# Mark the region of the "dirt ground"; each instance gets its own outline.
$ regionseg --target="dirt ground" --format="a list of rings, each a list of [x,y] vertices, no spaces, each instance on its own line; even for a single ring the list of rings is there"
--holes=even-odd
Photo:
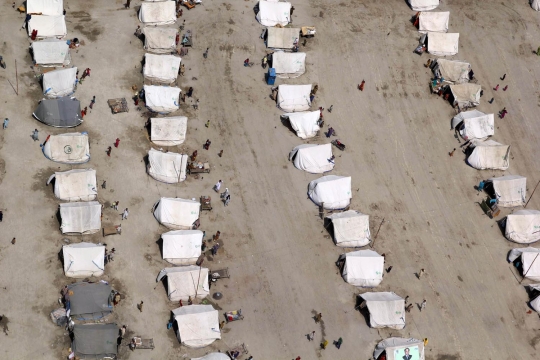
[[[414,13],[403,1],[295,0],[294,25],[316,25],[318,34],[301,49],[307,53],[307,73],[295,80],[277,80],[278,84],[320,84],[314,107],[333,105],[333,112],[323,114],[347,148],[345,152],[335,151],[337,165],[332,174],[352,176],[353,196],[351,208],[370,215],[372,235],[385,219],[372,248],[386,255],[386,266],[394,266],[376,291],[393,291],[417,304],[426,298],[428,307],[408,313],[405,330],[369,329],[364,316],[354,309],[357,294],[364,292],[343,282],[334,263],[344,250],[333,245],[314,204],[306,196],[307,183],[319,176],[298,171],[286,159],[291,148],[304,142],[282,125],[259,62],[266,50],[252,9],[257,2],[204,0],[204,5],[183,13],[187,29],[194,31],[194,46],[183,59],[187,70],[179,85],[183,90],[193,85],[195,99],[200,99],[199,111],[184,103],[178,113],[189,117],[186,143],[170,151],[190,153],[195,149],[212,164],[212,173],[174,185],[160,183],[147,176],[143,158],[152,145],[143,126],[147,118],[130,102],[130,113],[111,115],[106,99],[132,96],[131,85],[142,86],[141,61],[145,50],[134,34],[140,1],[133,1],[131,9],[124,9],[122,0],[66,1],[68,38],[79,37],[85,44],[71,53],[75,67],[93,70],[75,94],[86,107],[94,94],[98,103],[76,130],[90,133],[92,161],[74,168],[96,168],[99,182],[107,180],[107,190],[99,189],[99,201],[105,205],[104,224],[120,224],[120,214],[109,208],[114,200],[131,211],[120,236],[102,238],[100,234],[68,237],[72,241],[105,242],[119,252],[102,277],[127,296],[107,321],[128,325],[129,333],[154,338],[156,349],[131,352],[123,344],[119,357],[134,359],[171,359],[195,357],[245,343],[254,359],[369,359],[377,342],[389,336],[429,338],[425,359],[531,359],[540,347],[539,319],[536,313],[528,314],[527,293],[505,256],[515,244],[506,241],[495,220],[486,217],[478,205],[482,197],[474,188],[478,182],[503,171],[477,171],[466,165],[459,149],[452,158],[447,153],[459,145],[449,127],[454,111],[448,104],[428,92],[429,73],[423,65],[430,56],[412,54],[419,36],[409,20]],[[64,242],[56,215],[59,202],[45,182],[53,172],[73,168],[47,160],[30,136],[37,127],[41,143],[47,135],[74,132],[45,126],[30,116],[42,95],[28,50],[29,40],[21,26],[25,17],[12,9],[10,0],[0,4],[0,51],[8,65],[0,71],[0,119],[10,118],[9,129],[0,130],[0,207],[5,217],[0,226],[0,314],[4,314],[0,339],[0,359],[57,359],[65,356],[70,341],[65,331],[52,323],[48,315],[56,306],[61,286],[72,281],[64,276],[58,254]],[[441,4],[438,10],[451,11],[449,31],[460,33],[459,55],[452,57],[470,62],[485,92],[478,110],[496,113],[505,106],[509,113],[503,120],[496,120],[495,140],[512,146],[511,167],[504,173],[528,176],[529,196],[540,177],[540,127],[538,123],[540,60],[533,52],[540,44],[539,15],[525,1],[475,2],[459,0]],[[201,215],[201,229],[211,234],[220,229],[224,245],[217,257],[204,260],[208,268],[228,267],[232,278],[219,281],[211,290],[225,296],[214,305],[221,311],[242,309],[246,319],[226,325],[220,340],[200,351],[181,347],[166,325],[174,305],[168,301],[163,284],[155,282],[158,272],[168,264],[162,260],[158,240],[167,229],[159,225],[150,211],[160,197],[194,198],[204,194],[214,195],[210,187],[221,178],[233,196],[228,208],[216,202],[213,210]],[[107,157],[104,150],[120,137],[120,147]],[[540,196],[536,193],[527,208],[540,209]],[[499,83],[510,86],[506,92],[490,90]],[[318,350],[322,338],[331,341],[326,351]],[[241,66],[247,56],[257,64],[251,68]],[[311,317],[321,311],[324,320],[316,325]],[[341,336],[344,341],[340,350],[330,345]],[[419,281],[414,274],[425,267],[427,275]],[[308,342],[305,334],[316,330],[315,342]],[[213,142],[209,151],[201,149],[206,138]],[[367,84],[363,93],[355,88],[364,78]],[[18,96],[9,82],[16,88],[15,59],[18,72]],[[145,301],[144,312],[140,313],[135,304]],[[327,143],[323,136],[309,143]],[[201,55],[208,46],[208,59]]]

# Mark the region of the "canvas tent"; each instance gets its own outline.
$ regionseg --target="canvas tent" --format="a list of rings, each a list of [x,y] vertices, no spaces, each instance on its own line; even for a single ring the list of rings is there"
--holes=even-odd
[[[154,53],[158,53],[169,54],[176,50],[176,35],[178,34],[178,30],[174,28],[146,27],[145,27],[143,31],[144,35],[145,35],[144,40],[145,41],[144,48],[147,51]]]
[[[64,15],[52,16],[36,15],[32,15],[27,27],[28,31],[28,36],[31,36],[33,30],[37,30],[37,37],[40,38],[57,38],[57,39],[65,37],[67,34],[67,29]]]
[[[172,184],[181,182],[186,179],[186,171],[188,159],[188,156],[184,154],[179,154],[171,152],[164,152],[152,149],[150,149],[148,153],[148,159],[149,163],[147,169],[149,175],[153,178],[159,181]]]
[[[446,56],[458,54],[459,33],[450,33],[428,32],[428,42],[427,49],[428,53],[438,56]]]
[[[386,360],[403,360],[403,356],[405,356],[405,349],[409,349],[409,355],[412,356],[410,360],[425,360],[424,353],[424,344],[422,340],[411,338],[406,338],[390,337],[378,343],[375,349],[373,356],[375,360],[379,360],[381,355],[384,353],[386,354]]]
[[[300,28],[278,27],[268,27],[267,30],[267,47],[273,49],[293,49],[294,45],[298,43],[300,36]],[[276,56],[276,53],[272,54]]]
[[[172,24],[176,22],[176,1],[169,1],[153,2],[143,1],[140,8],[139,13],[139,20],[143,23],[147,25],[161,25]]]
[[[530,0],[530,4],[532,8],[536,11],[540,11],[540,0]]]
[[[80,242],[63,246],[63,254],[64,272],[67,277],[76,278],[84,278],[93,276],[98,277],[104,273],[105,246],[86,242]]]
[[[38,106],[34,112],[33,115],[37,120],[47,125],[55,127],[63,128],[76,127],[82,123],[80,101],[73,97],[62,97],[55,99],[44,99],[39,102]]]
[[[66,164],[80,164],[88,162],[90,159],[90,155],[88,134],[85,132],[81,133],[69,133],[57,135],[49,135],[42,148],[44,155],[49,159],[56,162]]]
[[[223,353],[219,353],[215,352],[217,353],[210,353],[202,357],[198,358],[191,358],[191,360],[230,360],[230,357],[227,355]]]
[[[474,168],[479,170],[486,169],[491,169],[506,170],[509,166],[509,161],[510,145],[504,145],[492,140],[487,140],[483,141],[479,140],[472,140],[469,148],[473,149],[466,161]]]
[[[257,20],[264,26],[272,27],[278,25],[278,24],[284,26],[288,24],[290,20],[291,3],[287,2],[279,2],[265,1],[261,0],[258,5],[259,11],[256,16]]]
[[[436,78],[440,79],[444,79],[444,83],[445,82],[453,84],[465,83],[469,82],[469,73],[471,70],[471,65],[468,63],[463,61],[457,60],[437,59],[433,59],[430,66]]]
[[[110,314],[113,310],[111,293],[112,289],[110,285],[104,282],[98,282],[94,283],[86,282],[79,282],[68,285],[69,295],[70,315],[75,316],[80,319],[88,320],[93,319],[93,320],[100,319]]]
[[[540,211],[534,210],[521,209],[510,214],[506,217],[505,224],[505,237],[509,240],[517,243],[528,244],[540,240]]]
[[[196,263],[198,258],[201,254],[201,249],[203,237],[203,232],[199,230],[176,230],[174,231],[170,231],[161,235],[163,243],[163,259],[172,264],[177,265],[192,265]]]
[[[63,69],[51,71],[43,74],[43,94],[49,98],[55,98],[67,96],[73,94],[75,90],[77,67],[73,67],[71,68]]]
[[[146,106],[152,111],[160,113],[169,113],[175,111],[179,109],[179,99],[181,90],[177,87],[158,86],[150,85],[144,85],[145,97]],[[172,1],[167,1],[172,3]]]
[[[194,223],[199,219],[200,205],[200,201],[182,199],[180,198],[161,198],[154,206],[154,216],[158,222],[171,229],[192,229]]]
[[[209,286],[208,269],[193,265],[187,266],[166,268],[160,271],[156,281],[159,282],[163,277],[167,276],[167,289],[169,300],[174,302],[183,301],[188,301],[189,298],[196,299],[194,298],[202,299],[208,295],[209,295]]]
[[[336,245],[342,247],[361,247],[367,245],[371,242],[371,238],[369,226],[369,216],[354,210],[349,210],[344,212],[336,213],[326,216],[327,219],[331,220],[333,232],[333,238]]]
[[[178,76],[180,66],[181,58],[173,55],[158,55],[147,53],[145,56],[145,63],[143,69],[144,76],[147,80],[169,84],[175,82]]]
[[[530,307],[534,309],[537,313],[540,313],[540,284],[530,284],[532,285],[528,285],[528,286],[530,290],[531,299],[532,299],[529,303]]]
[[[74,324],[73,335],[72,350],[78,357],[95,359],[108,358],[116,358],[118,347],[117,343],[118,333],[118,326],[115,324]]]
[[[93,169],[75,169],[67,171],[61,172],[56,172],[48,178],[47,185],[49,185],[54,178],[54,194],[58,199],[66,201],[91,201],[96,199],[97,195],[97,188],[96,171]]]
[[[27,14],[36,15],[43,15],[52,16],[63,15],[63,0],[26,0],[26,10]]]
[[[332,148],[330,143],[321,145],[311,144],[305,144],[297,146],[289,153],[289,161],[293,161],[294,166],[298,169],[306,171],[310,173],[322,173],[330,171],[334,168],[334,163],[330,160],[332,156]]]
[[[153,143],[162,146],[174,146],[182,144],[186,140],[187,124],[187,117],[183,116],[176,116],[178,117],[154,118],[150,118],[151,130],[150,138]]]
[[[68,44],[64,40],[50,39],[44,39],[46,40],[33,42],[30,47],[32,52],[34,63],[36,65],[44,67],[66,66],[70,64],[71,60]]]
[[[490,187],[498,201],[498,205],[502,207],[512,207],[524,205],[526,200],[526,177],[515,175],[507,175],[504,176],[487,179],[487,186]]]
[[[439,5],[439,0],[408,0],[412,10],[417,11],[427,11],[432,10],[438,7]]]
[[[280,78],[296,78],[300,76],[305,73],[305,67],[306,53],[296,52],[283,52],[275,52],[272,56],[272,66],[276,72],[276,76]]]
[[[447,33],[448,29],[449,18],[450,12],[420,12],[419,17],[419,22],[418,24],[419,28],[419,32],[423,33],[430,32],[440,32]]]
[[[345,177],[341,176],[329,175],[330,176],[325,176],[310,182],[308,188],[308,195],[313,202],[317,205],[321,205],[326,209],[333,210],[346,208],[350,205],[350,201],[352,197],[351,190],[351,177]]]
[[[310,96],[312,85],[310,84],[308,85],[279,85],[278,87],[277,104],[280,109],[284,111],[290,112],[305,111],[311,107]]]
[[[101,227],[101,206],[99,202],[95,201],[89,202],[61,203],[60,208],[61,225],[60,228],[63,234],[90,234],[98,232]]]
[[[535,248],[531,247],[525,248],[518,248],[512,249],[509,253],[508,257],[508,261],[515,264],[515,266],[519,269],[521,274],[526,278],[530,279],[534,281],[540,281],[540,261],[536,261],[540,259],[540,249]]]
[[[380,255],[376,252],[371,250],[360,250],[340,255],[338,262],[343,279],[350,284],[359,287],[376,287],[382,282],[384,269],[384,257]]]
[[[214,309],[211,305],[192,305],[185,306],[172,310],[173,315],[178,327],[177,337],[182,345],[192,348],[201,348],[210,345],[216,340],[221,339],[219,324],[219,316],[218,311]]]
[[[288,119],[291,127],[296,133],[299,138],[306,139],[311,138],[317,135],[317,134],[320,129],[319,123],[320,115],[320,111],[316,110],[318,111],[305,112],[287,113],[282,115],[282,118]]]
[[[476,110],[461,112],[452,119],[452,129],[458,129],[461,136],[464,140],[485,139],[490,136],[494,135],[494,114],[486,114]]]
[[[405,328],[405,300],[393,292],[371,292],[359,295],[366,303],[360,306],[366,305],[369,312],[370,322],[370,327],[375,328],[382,328],[386,327],[399,330]]]
[[[475,106],[479,105],[480,101],[481,86],[476,84],[466,83],[462,83],[464,84],[449,85],[454,100],[452,105],[457,106],[461,108],[465,106]]]

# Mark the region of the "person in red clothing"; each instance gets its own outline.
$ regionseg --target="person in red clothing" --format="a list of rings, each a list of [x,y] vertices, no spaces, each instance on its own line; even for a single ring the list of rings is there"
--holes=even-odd
[[[118,148],[120,141],[119,137],[118,139],[117,137],[114,145],[117,149]]]

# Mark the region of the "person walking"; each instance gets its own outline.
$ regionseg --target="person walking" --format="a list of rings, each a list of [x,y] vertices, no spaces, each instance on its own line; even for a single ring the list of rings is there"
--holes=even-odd
[[[361,85],[360,83],[358,87],[360,91],[363,91],[364,89],[365,84],[365,80],[362,80]]]
[[[499,79],[503,81],[504,81],[506,77],[506,73]]]
[[[498,91],[499,85],[498,83],[495,88],[493,88],[494,91]]]
[[[540,57],[540,46],[539,46],[536,53],[538,57],[539,55]]]
[[[87,113],[87,107],[85,107],[81,112],[81,118],[85,119],[84,118],[84,117]]]
[[[220,231],[217,231],[215,235],[213,237],[213,241],[216,242],[219,240],[221,233]]]
[[[187,95],[186,93],[187,97],[192,97],[194,89],[192,88],[194,87],[190,87],[188,90]]]
[[[106,189],[106,182],[105,179],[102,183],[102,186],[101,184],[102,189]]]
[[[3,220],[3,213],[0,209],[0,222],[4,221]]]
[[[448,153],[450,157],[454,157],[453,156],[456,150],[456,148],[455,148],[450,152]]]
[[[506,91],[508,89],[508,85],[506,85],[503,89],[503,91]]]
[[[117,149],[118,148],[120,141],[120,139],[118,138],[116,138],[114,145]]]
[[[185,68],[184,64],[181,64],[180,69],[180,75],[183,76],[184,76],[185,72]]]
[[[309,335],[308,333],[308,339],[309,341],[313,341],[314,340],[315,332],[316,331],[312,331]]]
[[[142,301],[141,300],[140,304],[137,305],[138,308],[141,313],[143,312],[143,306],[144,302]]]
[[[223,154],[223,150],[220,150],[220,152],[218,154],[219,157],[221,158]]]
[[[93,107],[96,102],[96,96],[93,96],[93,98],[90,103],[89,108],[92,109],[93,109]]]
[[[3,122],[3,129],[6,129],[7,128],[9,123],[9,119],[7,118],[5,118]]]
[[[410,313],[411,309],[412,311],[413,305],[412,303],[410,304],[405,308],[406,312]]]
[[[420,312],[424,309],[425,309],[427,301],[428,300],[424,299],[420,306]]]
[[[119,201],[117,201],[113,203],[113,206],[114,210],[118,211],[116,210],[118,210]]]
[[[124,324],[120,330],[120,335],[122,339],[124,338],[127,328],[126,324],[125,326]]]
[[[23,30],[31,19],[33,17],[29,14],[27,14],[25,18],[25,20],[22,26]],[[539,48],[540,50],[540,47]]]
[[[37,129],[36,128],[32,134],[32,139],[35,141],[39,141],[39,133]]]
[[[338,350],[339,350],[343,342],[343,339],[341,337],[336,341],[335,340],[334,344]]]
[[[210,144],[211,146],[211,142],[208,138],[203,146],[204,149],[209,150]]]
[[[231,199],[231,197],[229,193],[225,198],[225,204],[223,205],[228,206],[229,203]]]
[[[130,8],[130,6],[131,0],[127,0],[126,4],[126,8]]]
[[[106,152],[108,154],[106,155],[110,157],[112,151],[112,147],[110,146],[109,146]]]
[[[425,273],[425,269],[423,268],[419,271],[418,275],[418,279],[422,279],[421,278]]]
[[[218,250],[220,246],[219,244],[216,244],[212,247],[211,252],[213,256],[217,255]]]
[[[322,317],[322,313],[317,313],[319,314],[316,314],[314,318],[316,323],[319,323],[321,321]]]
[[[215,192],[219,192],[220,189],[222,184],[222,180],[219,180],[215,185],[213,189]]]
[[[128,209],[127,207],[122,214],[122,220],[127,219],[129,214]]]

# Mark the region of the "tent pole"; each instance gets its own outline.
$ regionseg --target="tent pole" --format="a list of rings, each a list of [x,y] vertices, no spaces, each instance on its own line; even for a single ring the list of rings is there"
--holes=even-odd
[[[523,278],[520,282],[520,284],[522,283],[530,269],[531,269],[534,263],[537,259],[540,254],[540,253],[538,253],[535,258],[532,262],[530,266],[525,273],[524,272]]]
[[[383,218],[374,237],[374,239],[372,243],[370,245],[371,248],[373,248],[374,243],[383,224],[385,220],[385,218]]]
[[[15,58],[16,77],[16,83],[17,90],[16,92],[18,97],[18,77],[17,62]]]
[[[202,269],[202,261],[201,264],[199,266],[199,270],[198,281],[196,289],[195,300],[197,297],[198,293],[198,289],[200,282],[200,277]]]
[[[529,199],[524,206],[525,209],[527,205],[532,198],[533,195],[537,188],[540,183],[540,180],[535,187]]]

